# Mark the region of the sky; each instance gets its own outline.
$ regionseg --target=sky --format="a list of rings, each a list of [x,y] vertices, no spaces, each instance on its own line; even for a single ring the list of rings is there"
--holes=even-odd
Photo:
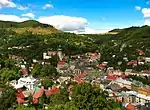
[[[36,20],[42,23],[48,24],[52,25],[58,29],[69,32],[82,33],[101,33],[117,28],[124,28],[134,26],[150,25],[150,0],[0,0],[0,20],[9,21],[13,21],[20,22],[28,20]]]

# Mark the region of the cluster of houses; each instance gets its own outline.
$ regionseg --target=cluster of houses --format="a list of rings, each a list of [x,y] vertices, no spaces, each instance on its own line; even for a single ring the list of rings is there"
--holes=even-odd
[[[18,61],[18,63],[16,66],[20,67],[20,70],[21,76],[18,80],[14,80],[10,81],[9,85],[13,86],[17,91],[16,97],[17,99],[18,104],[22,104],[27,105],[29,102],[28,97],[32,96],[32,102],[33,104],[37,104],[39,103],[39,99],[45,94],[46,96],[50,96],[50,95],[59,93],[64,84],[68,84],[70,82],[74,82],[77,84],[81,84],[88,81],[86,81],[89,71],[90,73],[98,71],[94,69],[93,65],[99,64],[98,63],[99,58],[100,60],[100,53],[96,52],[92,53],[93,52],[89,52],[84,55],[79,55],[65,56],[60,50],[58,51],[50,51],[43,53],[43,59],[42,61],[38,61],[35,59],[34,58],[31,65],[27,70],[26,65],[26,61],[22,58],[24,57],[13,55],[9,55],[10,60],[11,59],[14,59]],[[54,84],[53,86],[46,89],[41,85],[41,81],[44,79],[34,78],[31,74],[31,72],[34,67],[35,63],[39,63],[43,65],[48,63],[49,62],[44,62],[48,59],[52,58],[52,56],[55,56],[56,54],[59,58],[59,62],[57,64],[57,71],[62,75],[57,79],[49,79],[51,80],[55,83]],[[70,91],[73,86],[74,85],[69,85],[68,87],[68,91]],[[71,97],[68,98],[71,100]]]
[[[134,76],[144,77],[145,76],[149,77],[150,75],[150,71],[148,70],[138,72],[132,69],[126,69],[125,72],[121,72],[120,70],[116,70],[112,67],[108,67],[107,70],[105,77],[104,76],[101,80],[101,84],[103,84],[103,89],[109,93],[110,98],[111,98],[116,101],[122,103],[123,107],[122,109],[131,110],[150,110],[150,86],[148,85],[140,84],[143,82],[139,82],[129,78],[127,77],[131,75]],[[144,57],[144,52],[138,49],[137,48],[137,52],[139,56],[137,57],[137,61],[128,61],[128,60],[126,57],[127,63],[127,65],[135,66],[140,65],[149,64],[150,62],[150,58],[148,57]],[[99,65],[98,66],[102,69],[104,69],[106,67],[107,63],[105,62]]]
[[[15,80],[10,82],[10,83],[18,92],[17,96],[16,94],[18,104],[19,103],[22,104],[28,103],[28,99],[27,101],[26,98],[32,95],[33,99],[33,103],[36,104],[38,103],[39,99],[44,93],[48,96],[54,94],[59,93],[61,88],[62,88],[64,83],[66,84],[71,81],[78,83],[76,84],[81,84],[85,82],[98,85],[100,87],[104,90],[108,92],[110,97],[111,98],[116,101],[122,103],[123,107],[127,110],[150,110],[150,86],[146,85],[145,86],[141,86],[135,81],[129,79],[126,77],[130,75],[143,76],[150,76],[150,71],[141,71],[140,73],[135,71],[131,69],[126,69],[125,72],[121,72],[120,70],[116,70],[112,67],[107,66],[108,62],[103,61],[100,65],[100,60],[101,54],[98,52],[89,52],[85,54],[79,54],[75,55],[67,56],[61,52],[61,50],[58,51],[50,51],[43,53],[43,61],[39,61],[33,59],[33,63],[31,67],[30,67],[28,71],[24,65],[20,65],[22,76],[19,80]],[[36,79],[32,77],[33,76],[28,73],[33,70],[34,64],[35,63],[47,64],[44,61],[45,60],[52,58],[52,56],[55,56],[56,54],[59,58],[59,62],[57,64],[57,71],[62,75],[57,79],[53,80],[54,84],[52,87],[46,90],[41,85],[41,80],[43,79]],[[130,65],[135,66],[139,64],[141,64],[150,63],[150,58],[148,57],[144,57],[144,61],[142,55],[145,53],[140,50],[136,50],[139,54],[138,61],[128,61],[127,65]],[[18,57],[13,55],[9,55],[9,58],[14,59],[23,59],[22,57]],[[73,85],[69,85],[68,90],[70,90],[73,86]],[[123,58],[124,60],[128,60],[127,58]]]
[[[131,81],[130,79],[126,78],[130,73],[124,75],[121,71],[117,70],[108,70],[107,73],[107,75],[103,78],[101,83],[102,83],[104,88],[103,89],[108,92],[110,97],[116,101],[122,103],[124,107],[127,107],[128,104],[130,104],[130,109],[128,107],[128,110],[148,110],[150,109],[150,86],[142,86],[137,84],[136,81]],[[145,106],[145,109],[142,108],[144,108]],[[146,106],[145,105],[146,103]],[[149,109],[146,109],[147,108]]]

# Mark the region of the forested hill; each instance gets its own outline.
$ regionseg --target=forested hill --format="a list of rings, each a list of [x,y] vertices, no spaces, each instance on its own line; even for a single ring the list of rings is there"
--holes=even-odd
[[[45,24],[43,24],[37,21],[33,20],[27,20],[29,21],[19,22],[4,21],[0,21],[0,28],[3,29],[11,29],[18,33],[23,33],[27,31],[34,32],[32,33],[39,34],[47,34],[56,33],[58,30],[51,25]]]
[[[34,27],[39,27],[43,28],[41,27],[46,28],[55,28],[53,26],[45,24],[43,24],[37,21],[33,20],[29,20],[27,21],[22,22],[18,22],[4,21],[0,21],[0,28],[12,28],[12,27],[16,28],[20,28],[31,27],[36,28]]]
[[[17,34],[19,33],[14,33],[12,32],[18,30],[16,31],[27,29],[31,29],[29,28],[13,28],[17,30],[8,30],[4,29],[0,29],[0,50],[1,50],[0,54],[13,54],[25,57],[30,60],[31,59],[35,58],[37,59],[41,59],[42,55],[42,53],[47,51],[51,49],[53,50],[57,50],[60,45],[62,50],[65,54],[80,54],[91,51],[95,51],[99,50],[102,55],[101,60],[102,61],[108,61],[110,66],[114,66],[117,67],[119,61],[123,61],[123,57],[127,57],[129,61],[136,60],[137,58],[137,54],[136,50],[138,49],[142,50],[145,54],[143,54],[147,57],[150,57],[150,27],[148,26],[143,26],[141,27],[132,27],[124,29],[121,29],[118,33],[113,35],[111,34],[102,34],[104,35],[97,34],[89,35],[91,34],[78,35],[64,32],[60,33],[57,32],[53,34],[48,34],[44,31],[49,28],[44,29],[44,28],[30,28],[33,29],[37,29],[38,33],[40,29],[41,29],[42,35],[31,33]],[[10,47],[29,47],[20,49],[13,48],[10,50],[7,49]],[[111,57],[115,55],[117,57]]]

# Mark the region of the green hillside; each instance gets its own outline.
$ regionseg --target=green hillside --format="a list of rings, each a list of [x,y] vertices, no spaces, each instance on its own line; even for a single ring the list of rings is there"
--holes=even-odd
[[[4,21],[0,21],[0,28],[3,29],[9,29],[13,30],[17,33],[21,34],[27,32],[25,31],[31,32],[35,34],[47,34],[56,33],[58,30],[52,26],[50,25],[40,23],[37,21],[33,20],[30,20],[22,22],[17,23],[19,22]]]
[[[55,28],[53,26],[45,24],[39,23],[38,21],[32,20],[27,20],[29,21],[19,22],[21,23],[16,22],[6,21],[0,21],[0,28],[20,28],[31,27],[35,28],[36,27],[49,28]]]
[[[35,28],[30,27],[26,27],[28,23],[33,22],[31,21],[27,21],[22,23],[23,28],[11,28],[11,30],[0,31],[0,40],[1,40],[0,44],[1,54],[13,54],[26,57],[28,60],[31,59],[35,58],[37,59],[41,59],[43,51],[44,52],[50,50],[57,50],[61,45],[62,51],[66,54],[79,54],[91,51],[95,51],[99,50],[102,56],[100,60],[101,62],[105,61],[109,62],[107,66],[113,66],[117,68],[123,68],[119,66],[118,67],[118,62],[122,62],[124,57],[127,57],[129,61],[136,60],[137,60],[137,54],[136,50],[138,49],[142,50],[145,54],[144,53],[144,57],[150,57],[150,27],[148,26],[136,27],[132,27],[124,29],[121,29],[118,33],[113,35],[111,34],[89,34],[79,35],[68,33],[58,33],[58,31],[53,31],[51,30],[56,28],[43,28],[39,27]],[[21,47],[25,47],[29,46],[29,48],[15,49],[8,50],[9,47],[13,47],[16,46]],[[27,33],[27,29],[33,33]],[[39,23],[37,22],[32,23],[37,25]],[[25,33],[23,34],[19,34],[23,32]],[[18,33],[14,33],[14,31],[16,32]],[[116,57],[111,57],[114,56]],[[126,64],[128,63],[123,63]]]
[[[111,39],[108,40],[102,43],[99,49],[100,49],[102,55],[101,60],[102,61],[107,61],[109,62],[109,66],[117,67],[118,68],[122,68],[123,66],[118,66],[118,62],[122,62],[124,57],[128,58],[128,61],[137,60],[138,56],[138,54],[136,50],[139,49],[143,51],[145,53],[143,57],[150,57],[150,27],[148,26],[145,26],[141,27],[132,27],[121,30],[120,32]],[[105,37],[109,37],[108,35]],[[128,63],[124,63],[125,65]],[[125,67],[124,69],[128,67]],[[114,56],[116,57],[113,57]]]

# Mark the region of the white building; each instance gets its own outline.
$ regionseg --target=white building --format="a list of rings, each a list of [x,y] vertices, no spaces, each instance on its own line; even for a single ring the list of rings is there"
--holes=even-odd
[[[150,57],[146,57],[145,59],[145,63],[150,63]]]
[[[43,53],[43,59],[50,59],[51,57],[52,56],[48,56],[47,53]]]
[[[37,84],[37,80],[31,76],[26,77],[22,78],[21,78],[17,81],[13,80],[15,81],[11,81],[11,83],[10,83],[13,87],[17,89],[20,88],[25,87],[29,90],[33,90],[36,86]]]

